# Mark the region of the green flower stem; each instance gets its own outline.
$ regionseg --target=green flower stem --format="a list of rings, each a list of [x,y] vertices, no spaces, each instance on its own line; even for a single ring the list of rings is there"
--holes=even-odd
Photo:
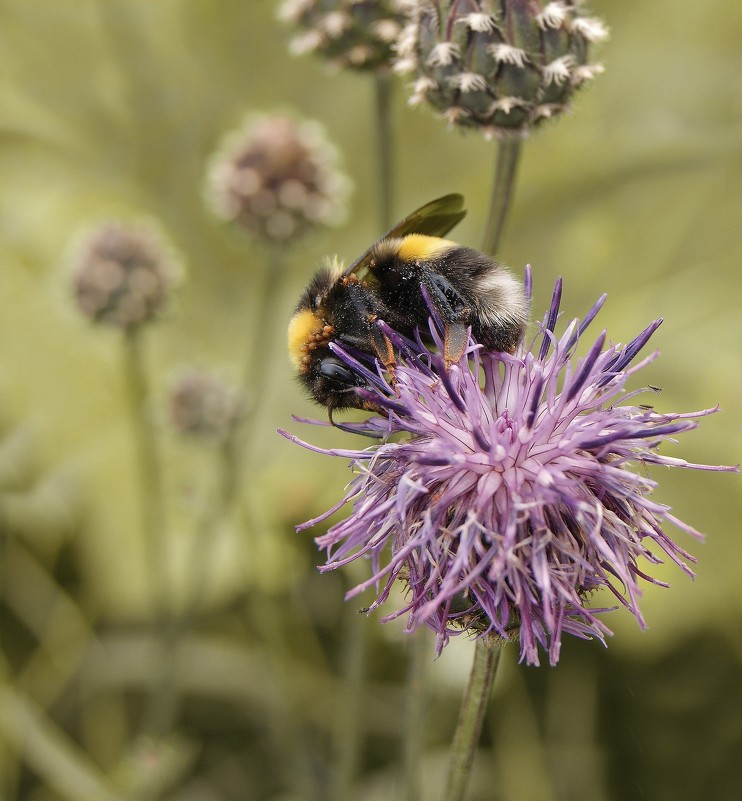
[[[440,801],[463,801],[468,786],[473,762],[492,685],[501,654],[501,646],[488,644],[479,638],[476,644],[474,660],[468,684],[462,704],[450,755],[449,770],[445,789]]]
[[[228,432],[219,452],[220,481],[213,498],[204,511],[198,523],[187,569],[185,585],[187,594],[182,609],[168,620],[165,636],[166,653],[165,658],[167,666],[161,670],[159,697],[156,715],[151,727],[153,732],[162,736],[172,730],[176,723],[179,711],[179,701],[176,689],[176,677],[179,646],[190,628],[199,609],[208,584],[210,547],[215,529],[231,510],[237,488],[237,453],[236,426]]]
[[[0,494],[0,601],[4,600],[5,593],[7,554],[8,556],[10,534],[5,519],[5,511],[3,507],[3,498]],[[4,604],[0,603],[0,654],[2,654],[4,643],[4,627],[5,623],[4,616]]]
[[[252,308],[251,323],[248,333],[248,341],[246,345],[243,379],[243,387],[246,393],[252,393],[252,397],[248,397],[248,408],[243,419],[243,429],[247,428],[251,418],[256,412],[261,393],[257,389],[264,385],[267,377],[270,373],[270,360],[273,354],[266,353],[266,343],[274,341],[270,334],[275,320],[278,302],[286,271],[288,252],[285,247],[275,246],[268,249],[263,281],[260,294]],[[250,287],[254,292],[254,281],[250,278]],[[268,361],[267,365],[260,357],[263,353]]]
[[[179,625],[183,632],[188,628],[198,611],[208,586],[210,553],[214,534],[217,528],[229,512],[236,497],[239,485],[237,480],[239,459],[237,436],[238,424],[234,424],[220,444],[217,456],[218,460],[219,482],[210,502],[202,514],[195,533],[186,582],[187,595],[182,612],[179,618]]]
[[[5,519],[4,498],[0,493],[0,683],[5,680],[9,671],[4,655],[5,623],[5,589],[7,573],[8,554],[10,546],[10,531]],[[10,738],[0,738],[0,798],[14,799],[18,797],[17,789],[19,778],[20,754],[20,747],[12,743]]]
[[[408,665],[406,682],[405,735],[403,753],[403,770],[399,801],[419,801],[422,797],[420,782],[421,757],[424,751],[425,716],[427,697],[427,674],[432,652],[429,639],[425,630],[417,630],[409,636]]]
[[[387,231],[392,225],[392,201],[394,185],[393,140],[393,115],[392,111],[393,87],[393,77],[389,71],[379,70],[374,75],[375,84],[376,106],[378,178],[379,182],[378,197],[378,206],[379,221],[383,232]]]
[[[222,512],[214,511],[213,522],[234,508],[239,528],[244,534],[244,547],[251,560],[260,559],[261,541],[273,532],[264,532],[265,523],[255,510],[258,501],[244,489],[255,483],[251,480],[255,470],[260,469],[262,454],[257,451],[256,441],[259,431],[256,422],[267,391],[267,384],[274,374],[275,339],[272,335],[280,306],[282,288],[290,254],[287,248],[275,246],[268,250],[264,277],[253,310],[251,326],[247,332],[243,365],[242,386],[247,402],[245,414],[229,435],[229,453],[225,451],[223,481],[220,504]],[[282,691],[282,703],[272,722],[294,793],[310,799],[320,797],[316,774],[310,753],[305,744],[307,735],[304,729],[304,699],[299,697],[292,668],[296,647],[322,659],[324,651],[308,618],[307,610],[295,594],[290,595],[288,616],[297,626],[288,633],[281,619],[264,613],[264,609],[271,607],[275,599],[255,588],[256,595],[243,610],[250,626],[257,626],[258,635],[265,644],[266,668]]]
[[[130,400],[141,498],[142,528],[148,550],[147,559],[150,570],[150,589],[156,617],[160,621],[167,615],[169,592],[167,543],[165,533],[165,519],[163,501],[163,485],[158,454],[155,443],[156,433],[147,406],[149,395],[142,352],[141,331],[135,327],[126,332],[124,343],[125,373]]]
[[[163,722],[170,717],[170,709],[174,703],[175,688],[171,616],[169,604],[170,588],[168,564],[169,560],[166,535],[162,476],[155,442],[156,432],[147,409],[148,389],[142,352],[141,329],[134,327],[126,331],[124,342],[124,370],[130,401],[135,443],[142,512],[142,530],[144,535],[155,630],[160,646],[158,674],[155,678],[145,720],[145,730],[153,734],[164,734]]]
[[[516,136],[505,136],[498,140],[495,174],[482,248],[483,252],[493,256],[497,253],[513,197],[513,190],[522,143],[521,138]]]
[[[362,616],[352,604],[345,603],[343,611],[344,643],[343,683],[341,690],[341,697],[336,717],[334,771],[333,783],[330,795],[331,801],[346,801],[353,797],[352,784],[357,774],[358,769],[361,741],[361,704],[366,675],[369,621]]]

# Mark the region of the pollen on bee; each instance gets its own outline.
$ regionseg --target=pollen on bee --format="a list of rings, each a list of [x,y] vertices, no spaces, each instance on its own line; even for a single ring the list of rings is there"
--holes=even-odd
[[[288,325],[288,350],[291,361],[295,368],[304,374],[311,363],[311,352],[328,343],[335,331],[334,327],[321,318],[310,309],[302,309],[294,314]]]
[[[308,344],[314,340],[317,335],[321,336],[325,324],[311,309],[304,309],[295,313],[289,322],[288,331],[288,349],[289,357],[295,368],[299,369],[302,363],[310,360],[306,354]]]

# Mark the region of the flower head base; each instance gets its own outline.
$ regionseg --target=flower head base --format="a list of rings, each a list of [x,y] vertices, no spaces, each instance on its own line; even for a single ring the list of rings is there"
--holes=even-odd
[[[278,11],[281,18],[299,28],[300,32],[291,42],[291,50],[296,54],[311,52],[325,57],[332,66],[367,71],[390,67],[393,57],[393,45],[401,32],[405,19],[402,9],[403,0],[286,0]]]
[[[129,226],[119,222],[107,222],[86,234],[76,254],[74,272],[74,291],[79,310],[95,322],[130,329],[155,318],[164,306],[179,272],[169,250],[155,231],[143,226]]]
[[[360,355],[335,347],[337,354],[367,382],[358,392],[387,412],[345,427],[381,439],[380,445],[364,450],[314,450],[351,459],[357,473],[343,502],[352,504],[352,514],[316,540],[328,553],[327,571],[363,556],[371,559],[373,576],[349,592],[349,597],[375,585],[379,594],[369,609],[380,607],[399,578],[407,585],[407,604],[384,620],[408,613],[408,631],[424,624],[437,631],[439,652],[452,634],[464,631],[507,639],[519,636],[521,659],[532,665],[539,663],[539,645],[547,651],[552,665],[558,661],[563,633],[603,641],[610,632],[598,615],[609,609],[589,607],[588,600],[593,591],[605,587],[644,624],[639,607],[640,579],[667,586],[645,574],[639,563],[658,564],[660,551],[692,576],[688,563],[695,561],[663,531],[667,523],[696,538],[702,535],[673,516],[668,507],[649,498],[656,483],[644,474],[648,464],[714,470],[737,469],[693,464],[657,453],[669,437],[697,426],[697,419],[717,410],[680,414],[660,413],[647,406],[633,404],[634,392],[626,392],[626,381],[655,356],[631,365],[661,321],[656,321],[626,346],[607,344],[604,331],[582,359],[574,358],[575,347],[604,301],[602,297],[582,323],[573,320],[559,337],[555,332],[561,289],[560,283],[535,343],[514,354],[486,352],[472,339],[461,360],[446,370],[438,354],[443,338],[438,321],[430,321],[434,350],[418,338],[414,343],[385,328],[398,353],[394,381]],[[326,518],[330,512],[299,527],[306,528]]]
[[[588,63],[588,52],[591,44],[607,38],[608,32],[600,20],[582,16],[575,1],[544,2],[540,0],[467,0],[463,2],[456,0],[411,0],[411,18],[398,43],[398,71],[414,76],[412,105],[426,101],[456,126],[481,129],[487,135],[509,133],[523,134],[543,120],[557,115],[566,110],[576,89],[602,70],[600,65]]]
[[[241,392],[223,381],[215,375],[189,368],[180,375],[171,388],[169,402],[171,419],[175,428],[182,434],[207,439],[224,439],[242,418],[244,407],[244,399]]]
[[[218,216],[237,224],[272,244],[290,244],[318,226],[333,224],[342,221],[349,188],[348,179],[338,170],[338,156],[319,125],[312,122],[297,122],[293,117],[278,114],[250,117],[242,127],[228,136],[214,158],[208,177],[208,194],[213,209]]]

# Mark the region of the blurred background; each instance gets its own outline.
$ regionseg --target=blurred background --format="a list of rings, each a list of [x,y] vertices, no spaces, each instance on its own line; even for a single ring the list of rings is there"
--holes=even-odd
[[[338,797],[336,769],[342,759],[350,798],[397,798],[409,639],[399,626],[354,614],[363,598],[344,604],[343,590],[365,575],[317,574],[316,529],[297,534],[293,527],[337,503],[349,476],[346,463],[297,448],[275,433],[279,426],[327,446],[357,447],[350,434],[293,423],[290,415],[321,416],[300,391],[285,353],[285,326],[307,278],[328,253],[352,260],[380,233],[376,203],[373,84],[368,75],[329,71],[320,59],[288,55],[291,30],[277,21],[272,0],[33,0],[0,1],[0,799],[299,800]],[[694,462],[737,464],[742,436],[742,236],[742,6],[730,0],[693,4],[658,0],[592,1],[590,10],[608,23],[612,37],[596,54],[607,70],[576,100],[574,113],[541,129],[525,144],[513,211],[499,256],[518,273],[533,265],[535,317],[545,310],[556,277],[564,276],[566,316],[583,315],[603,291],[609,295],[600,323],[614,341],[626,342],[658,315],[666,319],[653,341],[663,354],[642,377],[663,390],[656,407],[677,412],[722,406],[671,453]],[[558,668],[517,666],[517,648],[506,648],[476,764],[471,801],[738,799],[742,734],[742,561],[739,544],[740,486],[737,476],[660,472],[657,498],[708,536],[704,545],[676,536],[699,560],[694,582],[670,564],[657,571],[671,589],[647,588],[643,601],[647,631],[622,611],[611,615],[609,647],[566,639]],[[345,213],[290,246],[271,246],[213,213],[205,186],[214,155],[247,114],[279,112],[317,120],[334,147],[344,175],[337,198],[352,184]],[[178,276],[164,314],[133,337],[80,315],[74,290],[80,239],[102,220],[144,221],[157,231]],[[453,132],[427,111],[407,108],[402,84],[395,91],[396,158],[395,218],[446,192],[463,192],[470,210],[455,238],[476,247],[480,241],[494,162],[494,142]],[[437,792],[474,646],[461,636],[435,662],[432,640],[427,641],[422,798]],[[173,390],[186,369],[204,371],[245,400],[214,400],[227,432],[182,431],[173,421]],[[362,724],[356,735],[342,728],[359,711]],[[356,759],[343,748],[357,735],[361,748]]]

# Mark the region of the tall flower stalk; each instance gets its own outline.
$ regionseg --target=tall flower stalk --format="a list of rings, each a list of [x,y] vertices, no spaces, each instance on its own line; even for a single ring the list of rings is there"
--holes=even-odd
[[[518,136],[504,136],[498,140],[497,149],[496,167],[488,209],[482,246],[482,251],[494,257],[498,251],[512,202],[518,165],[522,147],[522,139]]]
[[[73,280],[74,294],[80,311],[94,323],[119,328],[123,333],[123,375],[130,406],[142,516],[141,526],[146,552],[154,627],[159,650],[157,660],[158,674],[153,683],[144,728],[151,733],[160,734],[174,700],[172,629],[170,602],[169,560],[161,467],[156,443],[157,435],[148,406],[150,397],[142,340],[146,325],[155,320],[166,304],[179,272],[170,250],[154,229],[144,225],[132,225],[111,221],[90,230],[78,243]]]
[[[417,631],[411,637],[405,689],[405,718],[404,749],[402,763],[402,779],[400,786],[399,801],[421,801],[422,797],[420,770],[421,759],[424,753],[428,694],[427,680],[430,657],[430,647],[428,638],[423,631]]]
[[[150,582],[153,606],[159,625],[166,618],[170,595],[167,565],[169,561],[165,536],[165,515],[163,505],[163,485],[160,461],[155,442],[156,436],[149,408],[150,395],[144,362],[141,331],[135,328],[126,332],[124,342],[124,373],[128,392],[140,487],[142,519],[142,528],[145,533],[145,541],[148,547],[146,562],[150,569]]]
[[[374,76],[376,136],[377,141],[378,211],[379,229],[386,232],[393,223],[393,199],[395,195],[394,176],[395,172],[394,155],[394,123],[393,108],[394,90],[393,77],[389,70],[380,70]]]
[[[170,670],[175,671],[175,651],[191,625],[202,604],[208,586],[210,555],[214,532],[230,510],[238,490],[237,478],[238,446],[236,433],[244,412],[244,398],[239,390],[216,375],[192,368],[181,372],[171,386],[169,398],[169,412],[171,423],[176,431],[184,437],[215,445],[215,458],[213,473],[218,477],[211,489],[211,495],[196,523],[190,555],[186,563],[184,586],[186,593],[182,606],[173,616],[169,634],[172,643],[173,663]],[[159,718],[162,732],[170,731],[176,723],[179,710],[178,698],[172,688],[163,688],[163,694],[168,699]]]
[[[257,389],[265,386],[270,358],[265,348],[277,309],[282,303],[281,293],[293,248],[300,240],[324,227],[338,224],[345,217],[350,181],[340,168],[338,153],[319,124],[284,113],[250,114],[237,129],[226,135],[212,157],[207,178],[207,196],[212,209],[217,216],[251,236],[261,247],[256,251],[264,255],[262,282],[250,278],[253,312],[248,321],[243,359],[242,386],[245,403],[242,418],[230,427],[225,444],[231,456],[224,464],[224,491],[215,495],[200,527],[202,534],[225,516],[232,505],[236,505],[241,528],[251,536],[256,530],[251,502],[238,490],[253,468],[252,458],[255,454],[256,421],[265,392]],[[291,690],[287,689],[287,711],[280,719],[288,745],[286,759],[294,764],[297,787],[312,773],[306,755],[299,746],[291,705]],[[284,636],[264,615],[256,615],[261,632],[273,652],[285,649]],[[251,539],[251,547],[256,550],[260,543]]]
[[[162,471],[156,444],[156,433],[148,405],[150,396],[142,352],[141,331],[135,327],[126,332],[124,342],[125,373],[130,402],[130,410],[135,443],[142,510],[142,526],[146,547],[146,560],[150,573],[149,581],[154,619],[155,641],[159,652],[156,661],[157,668],[143,729],[151,734],[160,736],[167,732],[176,697],[175,684],[173,680],[174,665],[171,596],[171,585],[169,573],[169,555],[165,518]]]
[[[460,711],[459,718],[452,744],[447,777],[442,796],[442,801],[462,801],[465,797],[492,686],[501,655],[502,650],[499,644],[489,643],[483,640],[476,643],[474,661]]]

